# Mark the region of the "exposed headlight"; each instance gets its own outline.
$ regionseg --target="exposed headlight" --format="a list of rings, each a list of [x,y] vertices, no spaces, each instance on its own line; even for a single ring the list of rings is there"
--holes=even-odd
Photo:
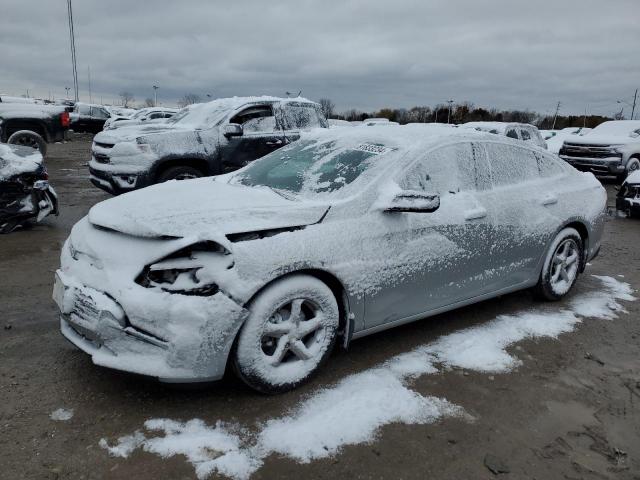
[[[233,267],[233,261],[229,252],[222,246],[214,242],[202,242],[182,249],[146,267],[136,279],[136,283],[148,288],[158,288],[166,292],[187,295],[209,296],[217,293],[219,289],[214,280],[216,273]]]

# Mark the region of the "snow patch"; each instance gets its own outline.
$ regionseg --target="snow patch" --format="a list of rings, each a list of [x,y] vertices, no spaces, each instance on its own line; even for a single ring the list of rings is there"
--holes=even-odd
[[[528,338],[557,337],[572,330],[585,318],[615,319],[624,309],[620,301],[636,301],[631,286],[612,277],[593,275],[601,283],[600,288],[575,295],[566,309],[545,306],[509,315],[500,315],[488,323],[459,331],[394,357],[376,367],[346,377],[336,385],[322,389],[301,401],[299,405],[282,416],[254,426],[251,430],[219,422],[211,428],[198,418],[184,423],[166,419],[147,420],[144,427],[150,432],[161,432],[164,436],[148,436],[138,431],[131,435],[119,438],[115,446],[110,446],[105,438],[99,442],[112,456],[128,457],[137,447],[165,458],[175,455],[185,455],[194,468],[199,479],[203,479],[215,472],[236,479],[247,479],[262,466],[265,458],[274,453],[305,463],[338,454],[344,446],[373,442],[380,432],[380,428],[391,423],[428,424],[442,418],[454,416],[470,418],[461,407],[440,398],[422,395],[410,388],[411,381],[420,376],[438,373],[439,369],[463,368],[485,373],[505,373],[517,367],[522,362],[505,350],[513,344]]]
[[[60,408],[50,413],[50,418],[55,421],[67,421],[71,419],[73,417],[74,413],[73,409],[68,409]]]

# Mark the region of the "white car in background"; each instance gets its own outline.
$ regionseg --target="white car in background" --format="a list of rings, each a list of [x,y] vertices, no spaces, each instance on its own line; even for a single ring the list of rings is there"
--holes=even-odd
[[[104,124],[104,130],[109,130],[126,126],[156,123],[161,123],[165,120],[174,116],[178,111],[178,109],[161,107],[151,107],[141,109],[134,113],[130,118],[124,117],[112,117]]]
[[[542,137],[538,128],[530,124],[502,122],[468,122],[460,126],[463,128],[472,128],[479,131],[483,131],[494,134],[501,135],[531,143],[540,147],[546,149],[547,145],[545,141]]]
[[[567,127],[560,130],[540,130],[541,135],[547,144],[547,149],[551,152],[557,154],[562,146],[564,141],[579,136],[583,136],[592,130],[591,128],[577,127]]]

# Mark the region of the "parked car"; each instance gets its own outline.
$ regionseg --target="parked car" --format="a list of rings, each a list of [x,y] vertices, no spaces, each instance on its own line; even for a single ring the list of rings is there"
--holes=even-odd
[[[328,119],[328,123],[330,128],[331,128],[354,127],[353,123],[345,120],[337,119]]]
[[[105,122],[111,117],[111,113],[105,106],[85,103],[77,102],[74,107],[73,111],[70,116],[71,122],[70,128],[75,132],[80,133],[97,133],[103,130]]]
[[[558,154],[565,140],[569,140],[574,139],[578,136],[583,136],[593,129],[589,128],[577,127],[568,127],[560,130],[544,130],[540,132],[547,144],[547,149],[553,153]]]
[[[500,122],[468,122],[461,125],[464,128],[472,128],[479,131],[483,131],[525,141],[546,149],[547,145],[545,141],[542,137],[537,127],[529,124]]]
[[[616,196],[616,209],[631,218],[640,218],[640,170],[635,170],[629,174],[622,184]]]
[[[602,175],[611,175],[616,176],[618,181],[622,182],[632,172],[640,169],[640,120],[621,120],[604,122],[585,135],[577,139],[565,140],[559,154],[562,159],[578,169]]]
[[[11,103],[32,104],[36,104],[36,103],[35,99],[22,97],[9,96],[5,95],[0,95],[0,103]]]
[[[568,293],[587,264],[599,251],[605,215],[606,192],[592,174],[578,172],[554,156],[519,141],[467,130],[384,126],[314,131],[236,172],[217,177],[167,182],[101,202],[74,226],[61,254],[61,267],[56,273],[54,297],[60,308],[62,334],[91,357],[95,364],[177,382],[221,379],[229,362],[245,383],[262,392],[274,393],[291,389],[309,378],[327,358],[338,339],[345,346],[352,340],[388,328],[524,288],[534,287],[540,296],[555,301]]]
[[[103,129],[108,130],[118,128],[124,126],[128,126],[137,125],[143,123],[160,123],[166,119],[173,117],[178,111],[178,109],[162,107],[152,107],[139,110],[130,117],[117,116],[113,116],[105,122]]]
[[[58,207],[57,196],[54,190],[48,183],[48,177],[41,153],[29,147],[0,143],[0,233],[9,233],[29,221],[35,220],[37,223],[49,214],[58,215]]]
[[[91,181],[100,188],[110,193],[117,194],[173,179],[196,178],[235,170],[299,138],[301,130],[315,127],[328,128],[327,122],[316,103],[301,98],[253,97],[235,97],[189,106],[161,124],[124,127],[99,133],[94,139],[91,159],[89,163]]]
[[[0,142],[32,147],[40,151],[42,155],[46,155],[47,144],[64,140],[71,121],[65,106],[52,106],[21,103],[4,103],[0,104]]]

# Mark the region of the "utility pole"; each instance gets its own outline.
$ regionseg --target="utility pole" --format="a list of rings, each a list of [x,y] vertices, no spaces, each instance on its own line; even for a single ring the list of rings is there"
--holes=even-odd
[[[552,130],[555,130],[555,127],[557,118],[561,104],[561,103],[562,102],[558,101],[556,109],[554,116],[553,124],[552,126]]]
[[[451,123],[450,122],[450,119],[452,111],[452,105],[454,102],[455,101],[451,99],[446,102],[450,105],[449,106],[447,118],[447,124]]]
[[[638,89],[636,89],[634,94],[634,98],[632,107],[631,120],[633,120],[635,111]]]
[[[153,84],[154,96],[154,107],[157,107],[157,91],[159,88],[158,86],[154,85]]]
[[[66,98],[69,99],[69,93],[70,87],[64,87],[66,91]]]
[[[88,64],[88,78],[89,96],[90,102],[88,103],[92,103],[91,85],[91,80],[90,67]]]
[[[75,101],[78,102],[79,100],[78,85],[78,80],[76,60],[75,40],[74,31],[73,21],[72,8],[71,0],[67,0],[68,14],[68,19],[70,39],[70,45],[72,60],[73,77],[74,83],[74,87]]]

